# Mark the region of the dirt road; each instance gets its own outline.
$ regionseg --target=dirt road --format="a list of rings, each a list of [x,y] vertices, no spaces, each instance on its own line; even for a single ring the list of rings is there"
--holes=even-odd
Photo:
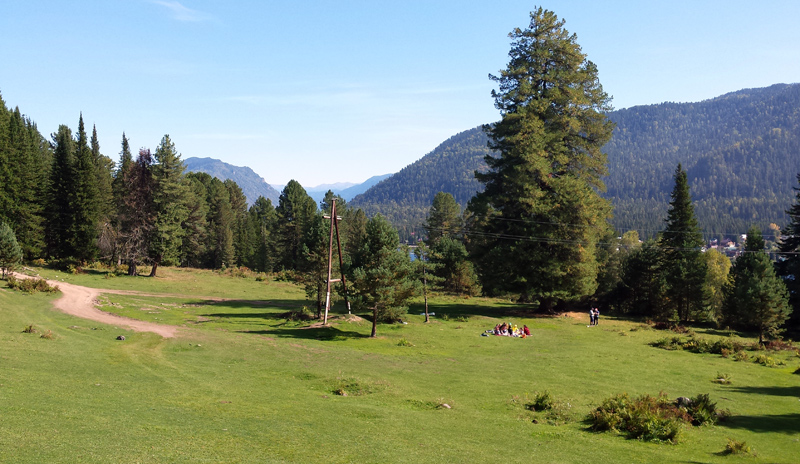
[[[95,289],[57,281],[47,280],[48,284],[59,287],[62,293],[61,297],[54,302],[54,306],[62,312],[85,319],[125,328],[140,332],[153,332],[165,338],[171,338],[175,337],[179,327],[175,326],[158,324],[127,318],[104,312],[96,308],[95,304],[100,294],[104,293],[123,294],[137,294],[132,292],[113,290]],[[15,273],[15,277],[22,279],[34,278],[26,275]]]

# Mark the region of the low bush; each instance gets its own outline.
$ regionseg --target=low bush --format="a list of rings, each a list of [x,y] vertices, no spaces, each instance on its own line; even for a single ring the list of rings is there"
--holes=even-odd
[[[684,422],[693,425],[713,424],[729,415],[728,411],[718,411],[715,403],[710,401],[708,394],[701,394],[692,399],[683,398],[675,402],[669,400],[663,392],[657,396],[645,395],[632,399],[625,393],[608,398],[587,417],[588,426],[595,431],[616,431],[625,434],[629,437],[643,440],[676,443],[680,435]]]
[[[413,347],[415,345],[403,337],[398,341],[397,346]]]
[[[51,330],[47,330],[47,331],[42,333],[40,337],[41,338],[50,340],[55,339],[55,334],[53,334]]]
[[[728,438],[727,443],[725,449],[722,454],[727,455],[752,455],[754,454],[751,449],[746,442],[742,441],[738,441],[733,439]]]
[[[9,276],[7,279],[7,284],[9,288],[19,290],[28,293],[34,293],[38,292],[53,293],[60,291],[59,286],[52,286],[47,283],[47,281],[41,278],[23,279],[18,279],[13,276]]]
[[[625,433],[628,437],[649,441],[656,441],[676,443],[681,432],[681,422],[678,418],[679,412],[663,393],[656,397],[644,395],[634,399],[630,398],[626,392],[607,399],[586,418],[593,431],[614,431]]]
[[[722,373],[718,372],[714,379],[711,381],[718,384],[731,384],[732,382],[730,374]]]
[[[542,411],[549,410],[553,408],[555,404],[555,400],[551,394],[547,390],[541,393],[537,392],[532,401],[526,404],[525,408],[532,411]]]
[[[784,365],[784,362],[776,359],[770,356],[763,354],[757,354],[752,362],[768,367],[775,367],[779,366]]]
[[[735,361],[745,361],[749,360],[750,357],[748,353],[742,350],[740,350],[735,352],[733,357]]]
[[[32,325],[28,325],[23,329],[22,333],[26,333],[33,334],[38,333],[38,330]]]

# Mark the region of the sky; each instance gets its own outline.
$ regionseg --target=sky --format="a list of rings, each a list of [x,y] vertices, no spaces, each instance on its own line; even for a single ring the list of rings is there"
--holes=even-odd
[[[744,88],[800,82],[800,1],[676,0],[665,2],[574,0],[477,2],[468,0],[340,1],[135,0],[7,1],[0,10],[0,29],[5,37],[0,50],[0,93],[9,108],[19,107],[47,137],[63,123],[76,130],[81,112],[87,127],[96,126],[102,153],[118,161],[123,131],[134,149],[156,147],[167,133],[183,157],[212,157],[239,166],[249,166],[271,184],[283,185],[292,178],[307,187],[338,182],[362,182],[371,176],[396,172],[419,159],[454,134],[500,119],[490,94],[495,84],[487,77],[506,67],[510,45],[509,31],[529,26],[529,13],[539,5],[556,13],[599,70],[600,81],[616,109],[660,103],[701,101]]]

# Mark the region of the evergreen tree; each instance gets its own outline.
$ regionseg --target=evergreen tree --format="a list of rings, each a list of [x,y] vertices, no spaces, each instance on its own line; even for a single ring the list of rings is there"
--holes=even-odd
[[[17,241],[13,229],[4,222],[0,222],[0,271],[2,271],[0,277],[5,278],[10,270],[12,272],[16,264],[21,260],[23,252]]]
[[[461,217],[461,208],[456,201],[452,194],[443,192],[438,192],[434,198],[425,223],[425,229],[428,235],[427,242],[432,245],[437,242],[439,238],[455,235],[460,235],[462,226]]]
[[[47,151],[41,143],[42,137],[32,122],[21,114],[18,107],[13,111],[7,111],[4,103],[0,97],[0,221],[6,221],[10,227],[16,231],[16,237],[24,255],[31,259],[39,256],[44,246],[44,229],[42,221],[42,212],[47,182]]]
[[[64,258],[75,255],[72,247],[75,216],[73,210],[72,193],[76,189],[74,169],[75,160],[74,147],[71,130],[65,125],[60,125],[57,132],[53,136],[54,155],[50,171],[49,188],[45,205],[46,236],[48,255],[57,258]]]
[[[789,326],[792,331],[800,333],[800,173],[797,177],[798,187],[794,187],[796,194],[794,204],[785,212],[789,217],[789,222],[782,231],[779,243],[779,249],[781,256],[778,262],[778,272],[784,279],[789,291],[791,305],[793,309]]]
[[[100,149],[96,126],[93,125],[93,129],[91,139],[91,151],[96,173],[96,182],[98,193],[99,217],[105,222],[109,222],[114,208],[113,197],[113,185],[114,162],[108,157],[100,153]]]
[[[625,314],[645,316],[659,320],[667,320],[665,305],[665,288],[664,275],[662,271],[663,262],[663,255],[655,240],[648,240],[639,247],[632,249],[622,262],[621,271],[621,282],[617,294],[616,303],[620,310]]]
[[[686,171],[678,164],[674,177],[675,185],[671,194],[670,207],[665,221],[667,225],[658,244],[664,252],[663,269],[666,286],[668,317],[677,316],[680,322],[705,317],[707,309],[707,297],[705,291],[705,283],[707,270],[705,261],[701,257],[703,240],[694,212]]]
[[[399,237],[397,232],[382,215],[376,215],[366,223],[366,233],[361,248],[354,258],[352,274],[348,281],[352,283],[353,303],[356,308],[362,310],[373,310],[373,320],[371,337],[376,337],[377,321],[392,322],[397,321],[407,310],[407,301],[417,294],[417,283],[414,278],[414,269],[407,251],[399,250]]]
[[[480,231],[470,238],[484,288],[494,293],[512,292],[522,301],[538,301],[541,309],[551,311],[556,304],[575,300],[593,293],[597,286],[598,263],[595,256],[598,241],[608,226],[612,206],[597,193],[604,188],[601,177],[606,174],[606,155],[600,150],[611,137],[613,125],[606,117],[610,100],[599,82],[597,68],[582,52],[575,35],[570,35],[553,12],[540,8],[531,14],[530,26],[524,30],[516,29],[511,32],[512,45],[508,67],[491,78],[499,84],[499,90],[491,93],[503,119],[485,128],[490,140],[488,146],[500,155],[485,157],[489,172],[474,174],[486,187],[469,202],[473,220],[468,229]]]
[[[149,242],[155,219],[153,198],[154,192],[154,183],[152,173],[153,159],[149,149],[140,149],[137,158],[124,173],[121,202],[118,208],[119,234],[119,250],[120,260],[124,260],[128,265],[128,275],[134,276],[138,274],[138,264],[142,263],[147,253]]]
[[[243,266],[247,264],[252,258],[254,252],[253,247],[254,238],[247,223],[247,200],[241,188],[233,180],[227,179],[224,184],[228,190],[233,218],[234,261],[236,265]]]
[[[255,269],[262,272],[271,272],[277,264],[277,215],[271,201],[261,196],[260,196],[249,209],[249,223],[252,229],[255,240],[253,262],[249,265]]]
[[[231,208],[229,191],[220,179],[211,177],[207,186],[207,200],[209,208],[208,225],[208,237],[206,265],[213,268],[223,268],[233,265],[235,257],[233,238],[234,215]]]
[[[433,273],[438,278],[440,287],[447,292],[460,295],[476,296],[480,291],[479,282],[472,263],[468,259],[468,253],[463,243],[447,234],[439,238],[433,243],[429,254],[431,263],[435,266]]]
[[[73,219],[72,224],[72,255],[82,261],[88,261],[94,259],[97,253],[97,240],[99,229],[100,211],[101,207],[97,182],[97,171],[92,152],[89,145],[81,113],[75,143],[74,188],[67,193],[72,204]]]
[[[330,222],[323,219],[322,214],[318,213],[314,216],[306,230],[302,250],[302,259],[298,268],[297,281],[304,287],[307,298],[315,300],[317,318],[321,317],[325,302],[327,289],[328,273],[329,230]],[[338,262],[335,261],[334,269],[338,269]]]
[[[295,180],[291,180],[285,187],[281,193],[276,211],[278,216],[279,238],[281,256],[280,265],[285,269],[298,269],[301,263],[302,243],[308,227],[316,212],[316,203],[306,192],[304,188]]]
[[[724,288],[723,316],[725,324],[759,332],[759,343],[764,343],[765,336],[775,336],[782,332],[781,326],[788,318],[790,313],[788,292],[782,279],[777,276],[772,262],[764,249],[764,241],[759,229],[753,226],[748,232],[743,254],[737,258],[731,270],[728,283]]]
[[[168,135],[165,135],[155,153],[155,163],[153,167],[154,193],[153,197],[154,215],[154,223],[149,240],[149,256],[152,263],[151,278],[156,276],[158,266],[163,262],[169,264],[178,264],[180,260],[179,253],[181,248],[184,231],[181,226],[188,218],[188,209],[186,205],[188,194],[188,187],[184,180],[185,167]]]
[[[125,199],[127,191],[126,179],[134,163],[128,140],[123,131],[121,146],[120,159],[112,181],[113,207],[111,215],[111,222],[112,228],[110,232],[111,237],[114,241],[113,249],[111,252],[111,257],[118,265],[122,263],[124,247],[122,229],[122,215],[125,208]]]
[[[188,215],[182,226],[185,235],[182,240],[180,254],[182,266],[193,267],[203,267],[206,253],[206,245],[208,241],[208,221],[209,207],[207,201],[207,193],[205,185],[190,173],[184,180],[187,184],[187,195],[186,204]]]

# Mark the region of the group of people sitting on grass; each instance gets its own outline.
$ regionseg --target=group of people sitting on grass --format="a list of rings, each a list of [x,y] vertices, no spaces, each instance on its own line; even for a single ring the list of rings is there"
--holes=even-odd
[[[520,337],[523,338],[530,336],[530,331],[526,324],[521,329],[516,325],[511,325],[510,323],[504,322],[504,323],[496,325],[492,331],[493,335],[502,336]]]

